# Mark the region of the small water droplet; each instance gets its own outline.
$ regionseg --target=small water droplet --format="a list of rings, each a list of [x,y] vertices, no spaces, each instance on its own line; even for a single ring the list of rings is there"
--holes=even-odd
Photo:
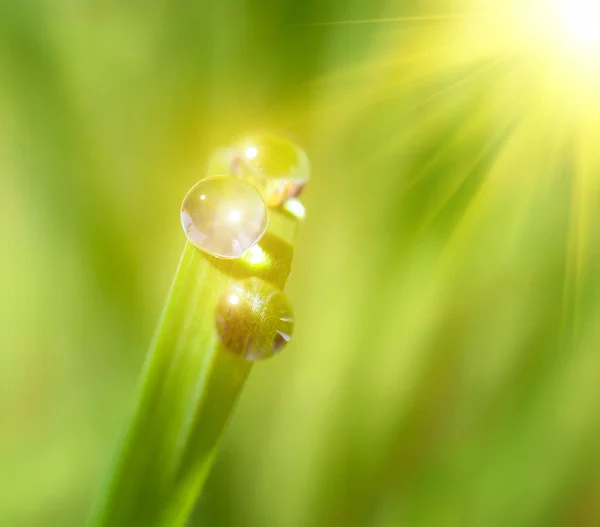
[[[297,197],[308,182],[310,174],[310,166],[307,155],[300,147],[287,137],[270,133],[262,133],[248,137],[238,142],[234,147],[237,153],[232,161],[232,172],[245,179],[258,188],[268,205],[274,207],[279,206],[290,198]]]
[[[290,213],[294,217],[299,220],[305,219],[306,215],[305,207],[301,201],[297,198],[291,198],[284,202],[282,209]]]
[[[187,194],[182,204],[181,217],[183,229],[190,242],[198,248],[215,257],[232,259],[241,257],[243,253],[257,243],[265,233],[268,225],[268,210],[262,198],[254,187],[241,179],[227,176],[220,176],[207,178],[197,183]]]
[[[216,313],[216,328],[220,340],[227,349],[252,361],[268,358],[280,351],[290,339],[293,331],[294,323],[293,315],[290,304],[282,290],[270,283],[255,277],[238,282],[229,285],[218,303]]]

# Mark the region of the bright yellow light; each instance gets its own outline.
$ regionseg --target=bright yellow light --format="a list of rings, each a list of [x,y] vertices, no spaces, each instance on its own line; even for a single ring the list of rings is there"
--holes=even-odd
[[[233,210],[229,212],[228,217],[229,221],[232,222],[239,222],[241,219],[241,212],[238,210]]]
[[[559,0],[558,8],[561,22],[570,40],[579,45],[592,46],[600,46],[600,0]]]
[[[306,214],[304,206],[300,200],[296,198],[290,198],[284,203],[283,208],[288,212],[298,219],[304,219]]]
[[[254,245],[249,249],[242,255],[242,259],[249,264],[257,266],[261,266],[266,265],[269,261],[269,257],[258,245]]]
[[[239,303],[240,299],[238,295],[232,294],[234,295],[230,295],[229,299],[229,303],[233,305],[237,305]]]
[[[248,159],[252,159],[256,158],[258,154],[258,150],[256,147],[252,146],[250,147],[248,147],[245,151],[245,155]]]

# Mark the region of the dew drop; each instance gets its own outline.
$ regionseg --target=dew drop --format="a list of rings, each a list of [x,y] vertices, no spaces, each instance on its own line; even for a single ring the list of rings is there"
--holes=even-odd
[[[263,133],[247,137],[234,145],[235,155],[232,162],[232,172],[248,181],[258,188],[267,204],[272,207],[281,206],[287,199],[299,196],[308,181],[310,173],[310,166],[306,152],[286,136],[269,133]]]
[[[227,176],[220,176],[207,178],[197,183],[187,194],[182,204],[181,219],[184,231],[190,242],[203,251],[215,257],[232,259],[241,257],[243,253],[257,243],[265,233],[268,225],[268,211],[264,201],[254,187],[241,179]]]
[[[270,283],[255,277],[230,284],[219,300],[216,311],[216,328],[219,339],[227,349],[252,361],[269,358],[281,350],[290,339],[293,331],[294,323],[293,315],[290,304],[282,290]]]

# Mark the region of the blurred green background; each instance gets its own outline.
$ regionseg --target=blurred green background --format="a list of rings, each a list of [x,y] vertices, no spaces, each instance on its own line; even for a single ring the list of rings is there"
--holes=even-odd
[[[600,241],[598,226],[600,106],[598,63],[590,53],[575,56],[521,23],[523,2],[447,0],[251,0],[189,1],[0,0],[0,527],[73,527],[83,525],[131,412],[144,357],[184,243],[178,212],[184,194],[202,175],[210,151],[254,129],[286,130],[307,149],[313,164],[313,179],[305,199],[309,214],[301,232],[288,289],[298,319],[294,341],[281,356],[254,367],[190,526],[233,527],[407,526],[414,527],[572,527],[600,525]]]

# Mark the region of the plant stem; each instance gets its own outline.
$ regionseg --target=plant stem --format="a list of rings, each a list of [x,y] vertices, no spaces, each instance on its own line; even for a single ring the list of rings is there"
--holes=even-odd
[[[230,352],[218,342],[215,330],[215,308],[222,292],[230,281],[257,276],[283,288],[290,271],[297,220],[285,212],[272,210],[269,229],[259,244],[263,258],[259,261],[221,260],[206,255],[190,244],[186,244],[147,359],[136,410],[124,439],[107,488],[96,508],[89,525],[95,527],[177,527],[185,523],[205,481],[214,459],[226,424],[253,364]]]

